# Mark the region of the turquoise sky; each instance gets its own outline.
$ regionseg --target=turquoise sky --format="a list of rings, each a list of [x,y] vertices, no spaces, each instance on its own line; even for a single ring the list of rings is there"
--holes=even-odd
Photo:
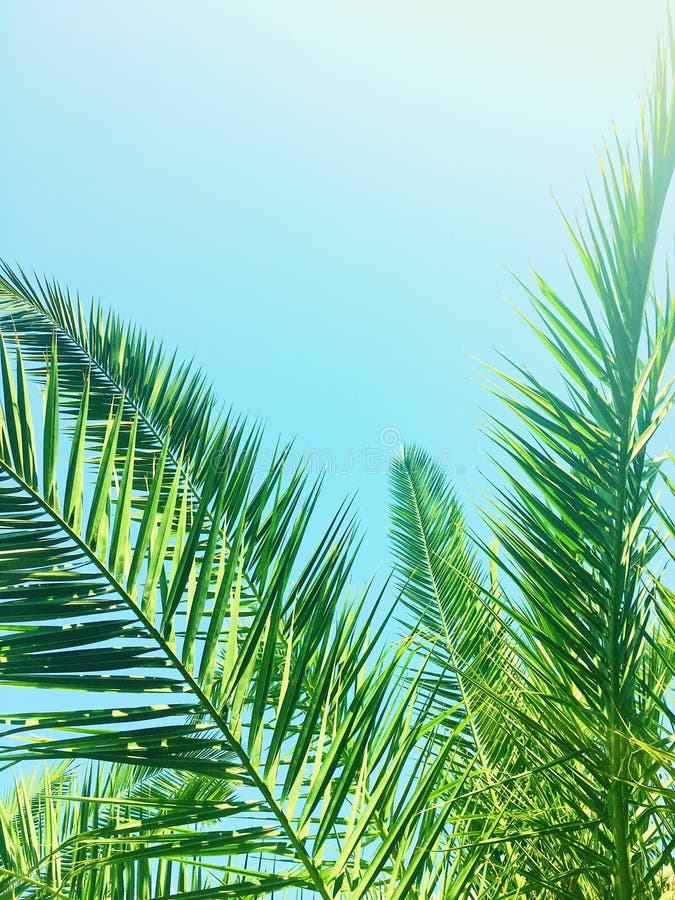
[[[353,490],[367,534],[359,572],[386,571],[386,457],[401,438],[419,440],[444,460],[460,492],[475,502],[484,486],[478,469],[489,471],[480,434],[481,406],[492,405],[476,383],[483,376],[472,356],[496,362],[495,347],[521,362],[548,365],[502,297],[523,301],[506,268],[526,277],[532,264],[557,283],[564,282],[567,241],[552,202],[551,189],[568,212],[579,211],[585,181],[613,117],[629,135],[637,122],[637,99],[666,19],[664,0],[409,2],[132,2],[1,0],[0,5],[0,64],[2,91],[0,255],[101,298],[204,365],[225,402],[269,422],[270,446],[279,431],[328,468],[324,513]]]

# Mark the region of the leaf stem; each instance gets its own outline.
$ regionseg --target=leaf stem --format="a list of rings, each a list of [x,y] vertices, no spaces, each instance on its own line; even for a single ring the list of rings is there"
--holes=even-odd
[[[296,834],[290,822],[239,742],[234,736],[222,715],[211,702],[191,673],[184,667],[180,659],[163,637],[161,633],[142,611],[106,566],[83,540],[41,496],[37,491],[30,487],[4,460],[0,460],[0,465],[20,486],[60,527],[98,569],[156,642],[177,672],[189,687],[204,710],[221,732],[239,759],[250,778],[265,800],[271,813],[278,821],[308,873],[318,893],[326,900],[332,900],[319,871],[301,840]]]

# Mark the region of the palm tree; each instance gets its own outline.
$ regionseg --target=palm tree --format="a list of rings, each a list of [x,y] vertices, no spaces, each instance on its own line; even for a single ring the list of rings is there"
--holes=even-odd
[[[419,645],[430,653],[434,669],[445,673],[443,690],[429,703],[457,703],[467,717],[465,744],[476,756],[476,766],[487,773],[491,789],[474,804],[476,817],[511,784],[516,785],[502,825],[494,865],[508,895],[638,898],[659,897],[675,846],[675,810],[672,688],[675,666],[673,591],[664,582],[674,524],[657,492],[673,490],[663,466],[671,457],[653,458],[648,449],[674,398],[667,367],[675,335],[675,308],[666,269],[661,302],[654,268],[659,228],[675,161],[675,127],[671,56],[661,53],[632,166],[630,154],[618,139],[601,166],[604,207],[592,192],[582,227],[567,223],[580,266],[573,274],[575,301],[565,300],[537,274],[529,324],[560,366],[561,388],[552,391],[528,369],[511,365],[494,390],[506,409],[493,419],[490,429],[501,479],[485,517],[497,544],[482,547],[493,576],[486,579],[465,536],[460,509],[440,468],[421,450],[408,446],[393,470],[393,539],[409,626],[420,622]]]
[[[59,286],[4,267],[0,282],[0,681],[45,698],[42,710],[1,715],[0,759],[29,773],[8,789],[0,818],[0,897],[124,900],[278,895],[335,898],[659,897],[666,889],[675,837],[671,690],[675,673],[675,605],[665,577],[673,520],[656,489],[673,490],[663,464],[648,451],[673,397],[665,376],[675,332],[675,303],[658,300],[652,277],[658,230],[675,160],[674,49],[660,55],[634,168],[622,144],[607,156],[603,178],[605,214],[592,195],[584,228],[568,226],[581,264],[575,303],[566,302],[540,277],[533,292],[534,329],[561,366],[563,388],[552,392],[525,369],[512,368],[496,389],[508,412],[492,425],[501,482],[485,518],[497,541],[486,546],[468,535],[457,499],[441,470],[423,450],[407,446],[393,467],[392,536],[399,584],[396,599],[352,586],[351,569],[359,538],[347,505],[320,531],[314,513],[320,487],[281,445],[266,463],[261,429],[222,411],[202,373],[95,303],[88,309]],[[395,617],[406,625],[400,641],[388,639]]]

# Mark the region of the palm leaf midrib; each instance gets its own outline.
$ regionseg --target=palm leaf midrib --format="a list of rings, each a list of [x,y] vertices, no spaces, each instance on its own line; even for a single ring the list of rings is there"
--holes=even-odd
[[[315,886],[325,900],[330,900],[320,873],[285,814],[274,798],[272,793],[251,762],[243,747],[230,730],[225,720],[154,624],[146,616],[123,587],[97,555],[68,524],[59,513],[44,500],[38,491],[33,488],[4,460],[0,458],[0,465],[28,496],[44,510],[65,534],[94,565],[129,609],[133,613],[186,684],[237,755],[256,788],[262,795],[270,810],[293,845]]]
[[[116,380],[111,373],[82,342],[47,310],[40,306],[28,296],[21,293],[2,275],[1,271],[10,272],[6,264],[0,259],[0,290],[22,304],[29,306],[34,314],[47,320],[58,332],[60,337],[82,353],[87,359],[91,368],[96,370],[104,382],[121,397],[121,401],[130,407],[150,434],[155,444],[155,450],[160,450],[167,444],[167,455],[175,469],[181,468],[182,477],[193,499],[198,503],[202,496],[200,488],[190,476],[189,468],[176,452],[167,438],[168,433],[165,428],[163,434],[151,417],[147,415],[142,403],[126,390],[122,379]],[[249,572],[244,568],[244,576],[247,586],[256,598],[260,599],[258,591]],[[212,437],[222,425],[217,419],[214,423],[204,422],[203,427],[209,430]],[[214,523],[211,508],[207,508],[206,517],[213,527]],[[214,450],[212,445],[208,452]]]
[[[7,295],[13,297],[16,301],[28,306],[34,314],[47,320],[54,329],[58,331],[62,339],[67,341],[76,348],[88,359],[90,368],[96,371],[109,386],[122,396],[124,403],[131,407],[139,416],[156,443],[158,449],[162,447],[166,438],[166,432],[161,434],[154,422],[147,416],[141,404],[129,393],[125,389],[125,385],[114,378],[112,374],[81,341],[47,310],[16,289],[0,273],[0,289]],[[179,466],[179,458],[170,445],[168,455],[175,467]],[[0,267],[7,272],[8,266],[0,259]],[[10,313],[10,320],[14,320]]]
[[[472,711],[472,705],[465,688],[462,670],[456,655],[454,644],[451,638],[439,588],[428,544],[426,526],[420,504],[415,482],[411,475],[407,456],[403,461],[404,467],[420,535],[424,549],[425,557],[434,595],[441,619],[446,644],[451,657],[453,667],[469,722],[469,726],[480,761],[481,765],[485,772],[490,772],[489,765],[484,748],[476,727],[475,715]]]

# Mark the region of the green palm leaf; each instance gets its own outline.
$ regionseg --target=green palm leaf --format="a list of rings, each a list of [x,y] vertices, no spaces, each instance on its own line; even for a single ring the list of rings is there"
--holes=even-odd
[[[667,360],[675,338],[675,309],[667,280],[665,300],[660,301],[652,278],[659,225],[675,163],[675,99],[672,86],[672,55],[660,57],[633,168],[628,152],[618,141],[614,154],[608,152],[603,170],[604,210],[592,194],[584,227],[569,227],[583,271],[577,278],[578,312],[539,277],[531,298],[538,321],[531,325],[562,366],[563,392],[551,391],[525,368],[504,376],[499,396],[524,428],[495,421],[493,434],[505,457],[500,468],[508,485],[489,520],[505,553],[497,562],[504,574],[503,582],[515,586],[500,603],[516,624],[512,637],[529,671],[531,706],[549,743],[552,757],[563,748],[577,754],[576,771],[584,789],[576,794],[590,820],[597,820],[586,861],[580,857],[578,877],[585,890],[619,898],[659,896],[655,876],[673,851],[673,805],[663,765],[669,758],[667,720],[673,716],[666,697],[672,675],[672,655],[660,642],[670,603],[653,578],[662,543],[655,525],[654,492],[660,469],[648,455],[648,447],[673,400],[667,377]]]
[[[490,862],[507,896],[659,897],[667,864],[675,848],[675,809],[673,787],[673,595],[665,580],[673,523],[656,495],[664,464],[649,456],[649,446],[674,401],[667,366],[675,335],[675,306],[666,277],[661,301],[653,276],[659,226],[675,164],[675,100],[672,51],[660,55],[634,165],[620,141],[603,163],[603,206],[592,193],[584,227],[569,227],[582,268],[574,279],[577,303],[566,302],[543,278],[536,276],[536,291],[529,291],[536,318],[529,324],[561,366],[562,390],[551,390],[526,369],[512,366],[495,391],[510,413],[492,420],[499,469],[507,488],[494,484],[496,503],[486,518],[500,549],[484,546],[482,555],[494,573],[488,586],[465,534],[461,511],[442,471],[424,451],[407,446],[392,470],[392,537],[409,627],[428,650],[431,670],[445,682],[434,701],[466,713],[463,749],[485,774],[485,785],[467,808],[467,815],[478,820],[482,810],[502,803],[503,817],[494,833],[496,853]],[[482,881],[479,896],[489,896],[495,881]],[[486,840],[484,824],[476,840]]]
[[[218,780],[236,792],[241,819],[230,840],[224,830],[209,851],[238,857],[235,893],[258,895],[297,882],[326,898],[342,883],[363,894],[400,880],[419,840],[442,841],[450,809],[448,802],[421,815],[440,779],[437,757],[449,754],[455,734],[429,741],[435,717],[402,678],[409,652],[406,642],[383,655],[381,637],[387,616],[373,629],[377,600],[365,614],[365,594],[345,599],[355,547],[348,507],[340,510],[313,550],[304,550],[319,486],[307,485],[303,468],[288,471],[288,448],[278,451],[268,469],[260,472],[260,433],[208,415],[191,421],[189,438],[180,422],[196,398],[176,394],[173,419],[163,424],[163,408],[150,401],[163,392],[124,375],[124,347],[145,345],[116,324],[102,331],[98,313],[84,339],[83,315],[63,300],[41,310],[8,286],[0,308],[16,329],[15,343],[4,352],[3,384],[5,397],[0,464],[0,622],[2,627],[0,679],[7,686],[85,691],[88,700],[68,700],[66,711],[5,717],[0,754],[5,760],[83,759]],[[275,852],[259,857],[254,880],[246,858],[253,850],[246,820],[251,794],[260,805],[261,826],[274,836]],[[31,383],[45,390],[44,412],[35,428],[26,413]],[[414,882],[436,883],[426,860],[416,861]],[[161,845],[188,853],[188,839],[181,835]],[[404,766],[419,777],[401,786],[393,775]],[[191,836],[193,853],[205,853],[206,837]],[[161,858],[158,843],[135,852]],[[34,463],[43,449],[41,486]]]

